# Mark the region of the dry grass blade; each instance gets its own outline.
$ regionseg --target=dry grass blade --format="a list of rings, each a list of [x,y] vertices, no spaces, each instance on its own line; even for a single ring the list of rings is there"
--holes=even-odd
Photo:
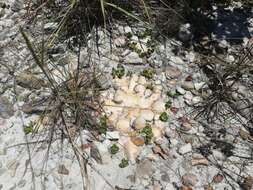
[[[20,31],[23,37],[28,48],[32,55],[34,60],[35,60],[35,62],[39,67],[42,71],[50,83],[53,90],[55,92],[57,91],[56,87],[55,87],[53,79],[50,76],[50,72],[49,74],[48,69],[45,68],[45,64],[42,62],[44,60],[44,56],[40,57],[42,58],[42,60],[40,58],[37,54],[35,50],[35,48],[32,44],[28,37],[22,28],[23,27],[20,27]],[[43,49],[42,54],[44,51]]]
[[[212,123],[217,120],[223,122],[229,119],[233,118],[239,121],[243,127],[247,129],[251,135],[253,132],[253,117],[252,113],[253,107],[252,97],[253,91],[251,82],[250,82],[253,78],[252,74],[253,68],[252,56],[253,46],[249,44],[249,46],[245,48],[238,52],[238,56],[235,61],[230,63],[223,60],[217,57],[213,56],[208,57],[203,57],[201,64],[201,68],[208,78],[208,86],[211,92],[207,97],[203,97],[203,101],[199,104],[195,105],[197,117],[203,117],[207,120]],[[242,118],[248,123],[242,122]],[[247,78],[245,79],[244,75],[247,75]],[[244,89],[243,91],[240,89]]]
[[[102,13],[104,22],[104,27],[106,30],[106,18],[105,5],[104,7],[105,3],[105,0],[100,0],[101,8]]]
[[[145,23],[143,24],[148,25],[148,23],[144,21],[137,16],[135,16],[135,15],[120,7],[115,4],[110,3],[106,3],[106,5],[110,6],[123,13],[127,16],[135,20],[140,22],[141,23]]]
[[[151,24],[151,19],[149,11],[149,7],[148,6],[145,2],[145,0],[140,0],[143,5],[144,9],[144,12],[147,17],[150,24]]]

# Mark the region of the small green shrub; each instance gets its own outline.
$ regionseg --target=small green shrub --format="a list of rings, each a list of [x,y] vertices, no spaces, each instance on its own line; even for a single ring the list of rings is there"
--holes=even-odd
[[[172,104],[172,103],[169,99],[165,104],[165,108],[167,109],[171,108]]]
[[[152,35],[152,30],[150,29],[146,29],[143,31],[139,31],[137,34],[137,36],[141,39],[143,39],[147,37]]]
[[[117,77],[121,79],[125,74],[125,69],[123,65],[119,64],[118,63],[116,70],[114,67],[112,70],[112,74],[113,78],[116,78]]]
[[[159,118],[160,120],[164,122],[168,121],[169,118],[167,113],[165,112],[161,113],[161,114]]]
[[[23,129],[25,134],[27,135],[28,134],[33,132],[34,126],[34,122],[31,121],[28,125],[25,125]]]
[[[129,161],[127,159],[123,158],[121,161],[121,163],[119,165],[120,168],[124,168],[128,166],[129,165]]]
[[[153,69],[151,68],[146,68],[148,69],[144,69],[141,74],[143,76],[148,79],[152,79],[153,78],[155,73]]]
[[[147,143],[148,145],[151,141],[153,137],[153,134],[151,126],[148,122],[145,127],[141,130],[140,134],[144,137],[146,145]]]
[[[101,116],[99,122],[99,126],[98,130],[100,134],[105,134],[107,131],[108,126],[107,125],[107,116],[105,115],[103,116]]]
[[[115,144],[113,144],[110,148],[110,153],[114,155],[115,154],[119,151],[119,147]]]
[[[146,87],[146,89],[148,89],[152,91],[154,90],[154,86],[151,84],[147,84]]]
[[[131,32],[129,32],[124,35],[129,39],[131,39],[133,35]]]
[[[175,98],[179,96],[179,94],[177,92],[173,91],[169,91],[166,93],[168,97]]]

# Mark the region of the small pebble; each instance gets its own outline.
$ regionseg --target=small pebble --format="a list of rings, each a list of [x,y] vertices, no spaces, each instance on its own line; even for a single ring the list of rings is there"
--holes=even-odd
[[[26,182],[26,180],[24,179],[20,180],[18,183],[18,187],[21,188],[25,186]]]
[[[221,183],[222,182],[224,178],[223,175],[219,174],[215,175],[213,178],[213,182],[216,183]]]
[[[178,86],[176,89],[176,90],[179,94],[184,95],[186,92],[183,88]]]
[[[186,174],[182,176],[182,181],[183,185],[188,186],[195,186],[197,184],[198,180],[197,176],[193,174],[189,173]]]
[[[69,175],[69,170],[64,166],[66,165],[59,165],[58,168],[58,173],[64,175]]]

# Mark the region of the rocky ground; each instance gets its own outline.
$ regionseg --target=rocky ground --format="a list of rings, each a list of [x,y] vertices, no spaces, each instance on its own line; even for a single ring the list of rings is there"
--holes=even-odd
[[[86,63],[89,48],[93,50],[90,59],[93,67],[97,68],[102,74],[100,79],[104,89],[101,95],[102,106],[110,129],[95,140],[91,138],[88,130],[82,130],[80,137],[75,138],[75,143],[88,158],[87,171],[89,178],[89,186],[91,190],[123,189],[144,190],[172,190],[177,189],[188,190],[192,189],[199,190],[252,189],[253,179],[253,136],[242,127],[243,119],[239,121],[237,117],[229,117],[226,121],[209,124],[204,118],[196,118],[196,112],[194,105],[202,102],[205,95],[211,93],[208,87],[208,78],[202,71],[197,63],[200,55],[192,49],[185,49],[180,41],[173,39],[167,39],[165,43],[159,43],[152,39],[148,31],[139,29],[134,30],[128,26],[117,25],[117,34],[110,39],[106,33],[99,31],[99,48],[91,40],[88,46],[81,49],[80,61]],[[80,173],[80,167],[70,143],[66,140],[62,141],[54,139],[48,153],[48,142],[44,140],[46,135],[44,128],[49,127],[42,121],[38,133],[32,134],[32,123],[39,120],[39,114],[45,107],[43,97],[49,96],[49,87],[36,67],[19,31],[19,26],[28,26],[24,19],[25,11],[21,2],[12,0],[0,1],[0,132],[0,190],[29,189],[64,189],[79,190],[83,188],[83,179]],[[219,27],[215,30],[213,38],[219,39],[218,47],[222,51],[228,50],[231,54],[224,58],[232,62],[235,58],[232,54],[235,48],[246,46],[253,33],[253,26],[252,17],[247,17],[248,26],[241,30],[242,43],[234,46],[226,38],[233,38],[233,34],[225,32],[226,28]],[[58,66],[51,68],[56,80],[61,80],[63,69],[73,69],[76,60],[73,51],[67,49],[66,44],[62,43],[52,50],[50,59]],[[56,24],[48,22],[44,27],[45,31],[52,31]],[[239,85],[238,89],[251,98],[252,92],[244,92],[245,87]],[[32,42],[39,39],[39,34],[33,34]],[[219,18],[223,21],[230,25],[229,19]],[[193,34],[189,33],[188,38]]]

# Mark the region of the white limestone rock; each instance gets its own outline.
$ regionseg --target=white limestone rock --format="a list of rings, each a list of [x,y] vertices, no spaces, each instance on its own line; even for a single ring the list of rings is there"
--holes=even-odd
[[[124,133],[126,133],[131,132],[130,121],[129,119],[124,118],[120,118],[117,123],[116,125],[116,129],[121,132]]]
[[[125,64],[135,64],[133,65],[143,64],[143,62],[142,58],[139,57],[138,53],[134,52],[132,52],[130,53],[124,57],[124,60]]]
[[[107,164],[111,162],[111,156],[108,150],[108,148],[106,144],[100,142],[96,142],[96,140],[93,144],[92,148],[91,146],[91,151],[90,153],[92,158],[93,158],[100,164]]]
[[[129,137],[127,141],[124,145],[124,147],[126,154],[128,158],[131,162],[135,162],[135,160],[139,153],[140,149],[140,148],[133,143]]]
[[[187,145],[183,145],[183,146],[179,148],[178,152],[183,155],[184,154],[191,152],[192,152],[192,145],[189,143],[185,144]]]

